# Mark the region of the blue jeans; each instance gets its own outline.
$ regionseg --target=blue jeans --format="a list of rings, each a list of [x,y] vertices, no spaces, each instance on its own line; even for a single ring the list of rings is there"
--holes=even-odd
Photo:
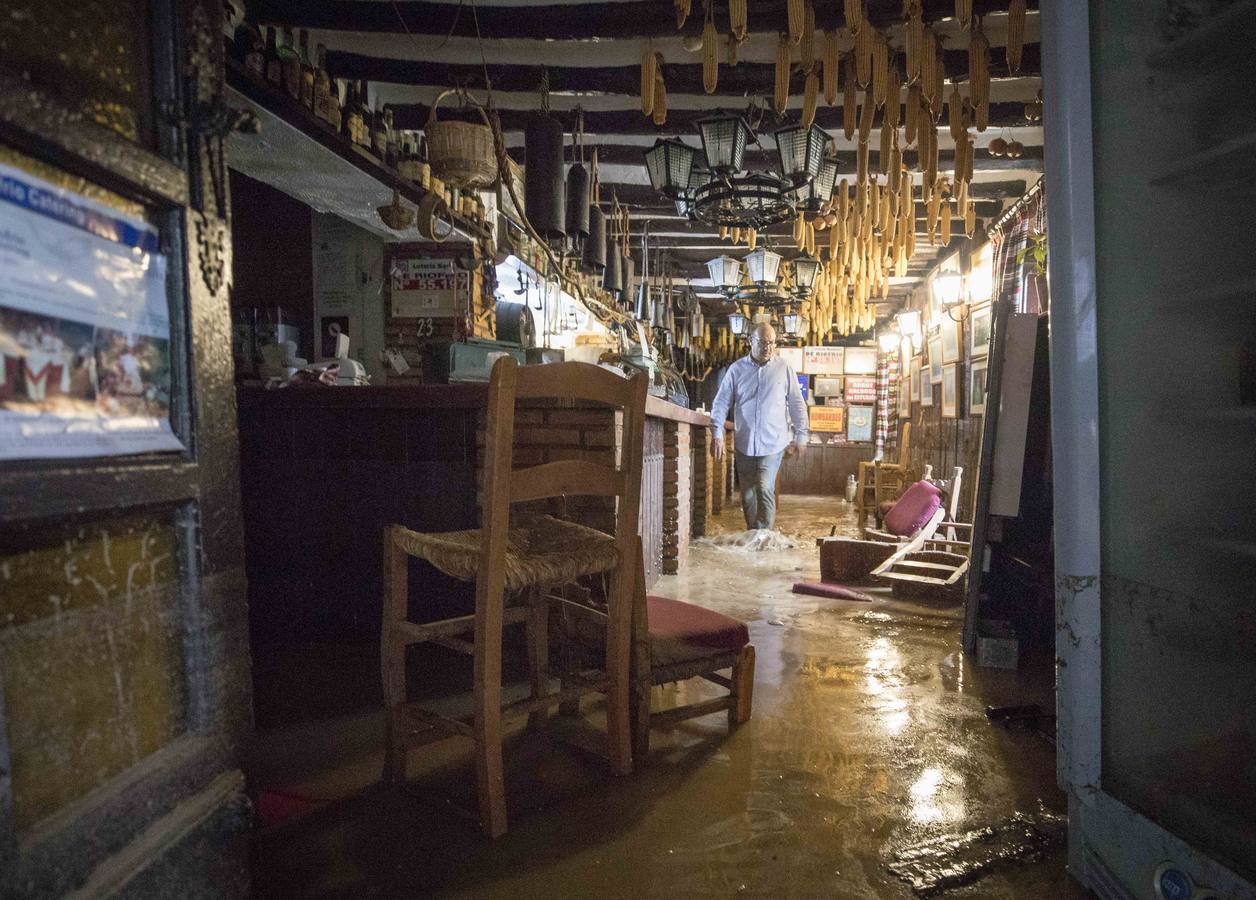
[[[735,452],[735,469],[742,494],[742,509],[748,529],[767,529],[773,526],[776,510],[775,481],[785,451],[764,456],[751,456]]]

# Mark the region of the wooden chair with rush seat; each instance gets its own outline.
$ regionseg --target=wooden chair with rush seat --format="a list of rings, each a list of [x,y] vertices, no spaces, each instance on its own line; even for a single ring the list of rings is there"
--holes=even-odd
[[[520,368],[513,358],[502,358],[493,367],[488,392],[482,496],[481,528],[458,532],[421,533],[393,524],[384,533],[384,609],[381,655],[387,726],[384,775],[388,781],[404,781],[406,746],[456,734],[474,739],[480,826],[492,838],[507,830],[502,753],[503,715],[544,713],[551,705],[568,704],[588,692],[606,695],[606,752],[613,772],[626,775],[631,769],[630,667],[634,606],[640,590],[641,550],[637,533],[642,469],[646,375],[638,373],[627,379],[595,365],[562,363]],[[526,469],[512,469],[515,400],[551,398],[589,402],[622,410],[623,447],[619,468],[581,460],[553,461]],[[578,578],[601,573],[609,577],[601,671],[566,676],[560,691],[549,692],[548,639],[549,592]],[[430,641],[474,656],[473,717],[451,718],[428,711],[408,700],[405,670],[406,647]],[[450,576],[476,584],[474,614],[420,624],[408,620],[408,558],[422,558]],[[544,515],[526,515],[511,521],[511,504],[568,496],[617,497],[615,535]],[[531,696],[502,708],[502,633],[504,624],[526,623]]]
[[[896,499],[910,482],[909,461],[910,440],[912,427],[910,421],[901,425],[898,462],[894,463],[878,460],[860,462],[857,480],[856,507],[857,520],[861,529],[866,529],[869,512],[876,518],[880,506],[884,501]]]

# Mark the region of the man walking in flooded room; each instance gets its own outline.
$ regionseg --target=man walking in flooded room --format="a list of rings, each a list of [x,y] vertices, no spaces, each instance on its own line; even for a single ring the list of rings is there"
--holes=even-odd
[[[731,407],[734,414],[735,467],[742,494],[742,507],[748,530],[773,528],[776,510],[775,480],[784,455],[804,452],[808,437],[808,413],[797,376],[791,366],[776,354],[776,332],[767,322],[758,324],[751,336],[749,355],[736,360],[726,370],[712,407],[713,453],[718,460],[724,455],[724,423]]]

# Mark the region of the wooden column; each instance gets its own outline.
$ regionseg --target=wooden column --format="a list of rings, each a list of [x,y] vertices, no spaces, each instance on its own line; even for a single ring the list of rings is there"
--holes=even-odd
[[[711,455],[711,438],[710,429],[705,426],[691,426],[690,437],[692,465],[692,512],[690,533],[691,537],[700,537],[707,534],[713,509],[713,497],[716,485],[712,482],[715,463]]]
[[[663,546],[662,570],[666,574],[675,574],[688,557],[691,513],[691,479],[690,424],[668,420],[663,422]]]

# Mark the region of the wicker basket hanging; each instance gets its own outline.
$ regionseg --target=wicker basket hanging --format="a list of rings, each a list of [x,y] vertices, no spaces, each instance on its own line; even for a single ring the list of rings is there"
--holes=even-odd
[[[440,93],[432,104],[425,131],[432,174],[452,186],[464,188],[471,187],[484,187],[497,180],[497,169],[492,130],[482,106],[473,104],[484,124],[456,121],[437,121],[437,108],[443,98],[459,91],[451,89]]]

